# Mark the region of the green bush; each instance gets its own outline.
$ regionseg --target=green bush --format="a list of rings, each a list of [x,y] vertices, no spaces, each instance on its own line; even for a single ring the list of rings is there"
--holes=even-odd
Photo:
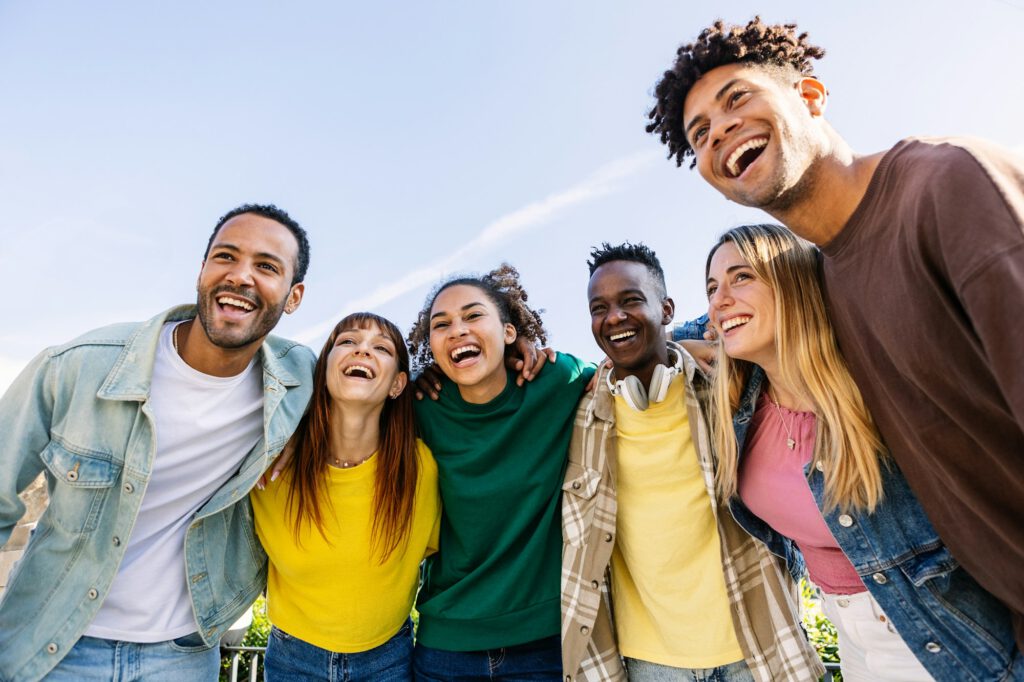
[[[241,643],[241,646],[250,647],[266,647],[271,625],[267,615],[266,600],[261,595],[252,606],[253,614],[253,621]],[[241,681],[250,679],[250,667],[251,655],[247,653],[240,656],[237,680]],[[230,663],[231,659],[230,655],[221,657],[221,665],[220,682],[227,682],[230,678]],[[263,661],[261,655],[257,665],[257,679],[263,680]]]
[[[805,580],[801,580],[800,584],[802,603],[802,620],[810,642],[814,647],[822,661],[826,663],[839,663],[837,636],[836,630],[832,623],[825,617],[821,609],[820,601],[815,589]],[[841,676],[837,673],[834,679],[841,681]]]

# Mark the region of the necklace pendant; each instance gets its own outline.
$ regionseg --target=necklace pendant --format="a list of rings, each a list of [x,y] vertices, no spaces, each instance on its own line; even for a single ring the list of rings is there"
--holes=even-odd
[[[796,441],[792,438],[787,438],[786,442],[787,446],[790,450],[794,450],[796,446]]]

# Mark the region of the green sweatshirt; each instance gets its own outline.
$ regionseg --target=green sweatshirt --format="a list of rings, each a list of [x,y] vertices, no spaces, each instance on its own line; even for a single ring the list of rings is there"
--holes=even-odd
[[[422,436],[437,460],[443,509],[440,534],[440,552],[427,560],[423,585],[418,598],[419,622],[418,641],[429,647],[452,651],[473,651],[517,645],[560,633],[561,540],[560,494],[576,406],[595,368],[573,357],[559,353],[555,363],[546,365],[534,380],[518,388],[511,373],[505,390],[488,403],[480,405],[464,402],[455,383],[445,379],[439,401],[421,400],[415,405]]]

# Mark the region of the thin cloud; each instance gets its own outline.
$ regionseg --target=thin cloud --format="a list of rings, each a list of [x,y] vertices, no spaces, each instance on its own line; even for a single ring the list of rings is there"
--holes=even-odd
[[[504,215],[489,223],[470,241],[450,255],[423,266],[374,290],[364,297],[349,301],[346,306],[328,318],[293,335],[299,342],[308,344],[326,336],[337,321],[349,313],[361,310],[374,310],[412,291],[434,282],[445,272],[456,269],[472,255],[488,251],[512,237],[538,228],[566,210],[602,197],[618,189],[620,182],[638,173],[658,158],[658,152],[644,152],[616,160],[602,166],[582,182]]]

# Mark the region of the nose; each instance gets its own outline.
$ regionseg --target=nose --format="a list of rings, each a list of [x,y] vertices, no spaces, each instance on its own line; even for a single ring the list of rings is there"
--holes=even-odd
[[[709,298],[709,313],[725,308],[733,304],[733,300],[727,284],[721,284]]]
[[[243,260],[236,260],[226,275],[227,280],[234,284],[242,286],[252,286],[254,283],[254,279],[251,265]]]
[[[461,319],[456,318],[451,323],[449,327],[449,336],[454,337],[465,336],[468,332],[468,328]]]
[[[726,138],[740,126],[740,120],[735,116],[731,115],[727,115],[712,123],[710,130],[710,142],[712,149],[717,149]]]

